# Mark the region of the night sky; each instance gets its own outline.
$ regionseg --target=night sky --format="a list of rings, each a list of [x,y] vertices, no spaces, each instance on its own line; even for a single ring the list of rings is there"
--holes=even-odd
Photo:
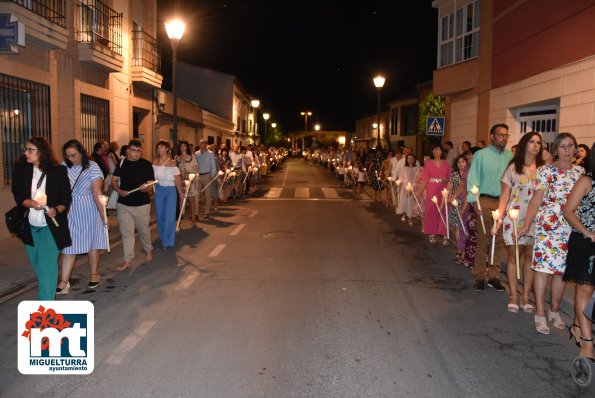
[[[387,80],[381,93],[384,110],[388,101],[408,95],[414,90],[416,84],[431,79],[436,64],[437,10],[431,7],[431,0],[351,1],[360,4],[354,7],[351,2],[326,0],[282,1],[232,0],[186,1],[158,0],[159,39],[162,44],[162,73],[164,77],[164,89],[171,90],[171,46],[162,24],[171,16],[181,15],[187,24],[186,32],[179,45],[178,56],[179,61],[213,69],[236,76],[249,95],[257,97],[261,102],[260,115],[263,110],[271,114],[271,121],[277,122],[282,131],[302,130],[305,122],[299,111],[310,110],[314,113],[308,121],[310,130],[315,123],[320,123],[323,130],[339,130],[354,131],[356,119],[377,113],[377,92],[371,79],[378,73],[384,74]]]

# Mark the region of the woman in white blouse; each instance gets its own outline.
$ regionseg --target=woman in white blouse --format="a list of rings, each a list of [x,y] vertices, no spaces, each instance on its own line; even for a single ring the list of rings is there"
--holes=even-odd
[[[175,162],[171,157],[171,147],[170,143],[164,140],[159,140],[156,145],[157,156],[153,162],[153,166],[155,178],[158,182],[155,186],[155,199],[154,201],[156,213],[157,226],[163,248],[174,247],[175,243],[176,213],[176,206],[177,196],[183,197],[184,193],[182,187],[180,172]]]

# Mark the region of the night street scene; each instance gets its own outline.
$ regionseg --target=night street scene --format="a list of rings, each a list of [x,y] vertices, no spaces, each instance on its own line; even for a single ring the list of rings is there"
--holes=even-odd
[[[0,223],[0,398],[35,397],[361,398],[370,397],[595,397],[595,178],[595,0],[418,0],[349,2],[326,0],[293,2],[264,0],[0,0],[0,206],[6,222]]]

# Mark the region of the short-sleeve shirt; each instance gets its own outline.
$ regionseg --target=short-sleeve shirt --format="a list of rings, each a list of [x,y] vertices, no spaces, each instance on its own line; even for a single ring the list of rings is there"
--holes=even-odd
[[[129,191],[137,188],[141,185],[147,182],[155,179],[152,163],[142,158],[137,161],[132,161],[126,159],[116,166],[116,170],[114,172],[114,176],[120,177],[120,186],[122,190]],[[117,202],[127,206],[140,206],[150,204],[150,197],[148,192],[142,192],[139,190],[125,197],[120,196]]]

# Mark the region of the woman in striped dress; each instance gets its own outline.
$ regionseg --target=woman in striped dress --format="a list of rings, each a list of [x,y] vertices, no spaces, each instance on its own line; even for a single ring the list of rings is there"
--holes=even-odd
[[[55,294],[68,294],[70,287],[69,279],[76,259],[76,254],[88,254],[90,267],[90,280],[87,287],[92,289],[98,286],[99,282],[98,268],[99,264],[99,250],[107,250],[106,231],[107,220],[104,219],[102,204],[99,197],[102,193],[103,175],[97,163],[89,159],[87,152],[78,140],[70,140],[63,145],[64,163],[67,167],[72,193],[72,202],[68,215],[68,221],[72,239],[72,245],[63,249],[61,259],[61,277]]]

